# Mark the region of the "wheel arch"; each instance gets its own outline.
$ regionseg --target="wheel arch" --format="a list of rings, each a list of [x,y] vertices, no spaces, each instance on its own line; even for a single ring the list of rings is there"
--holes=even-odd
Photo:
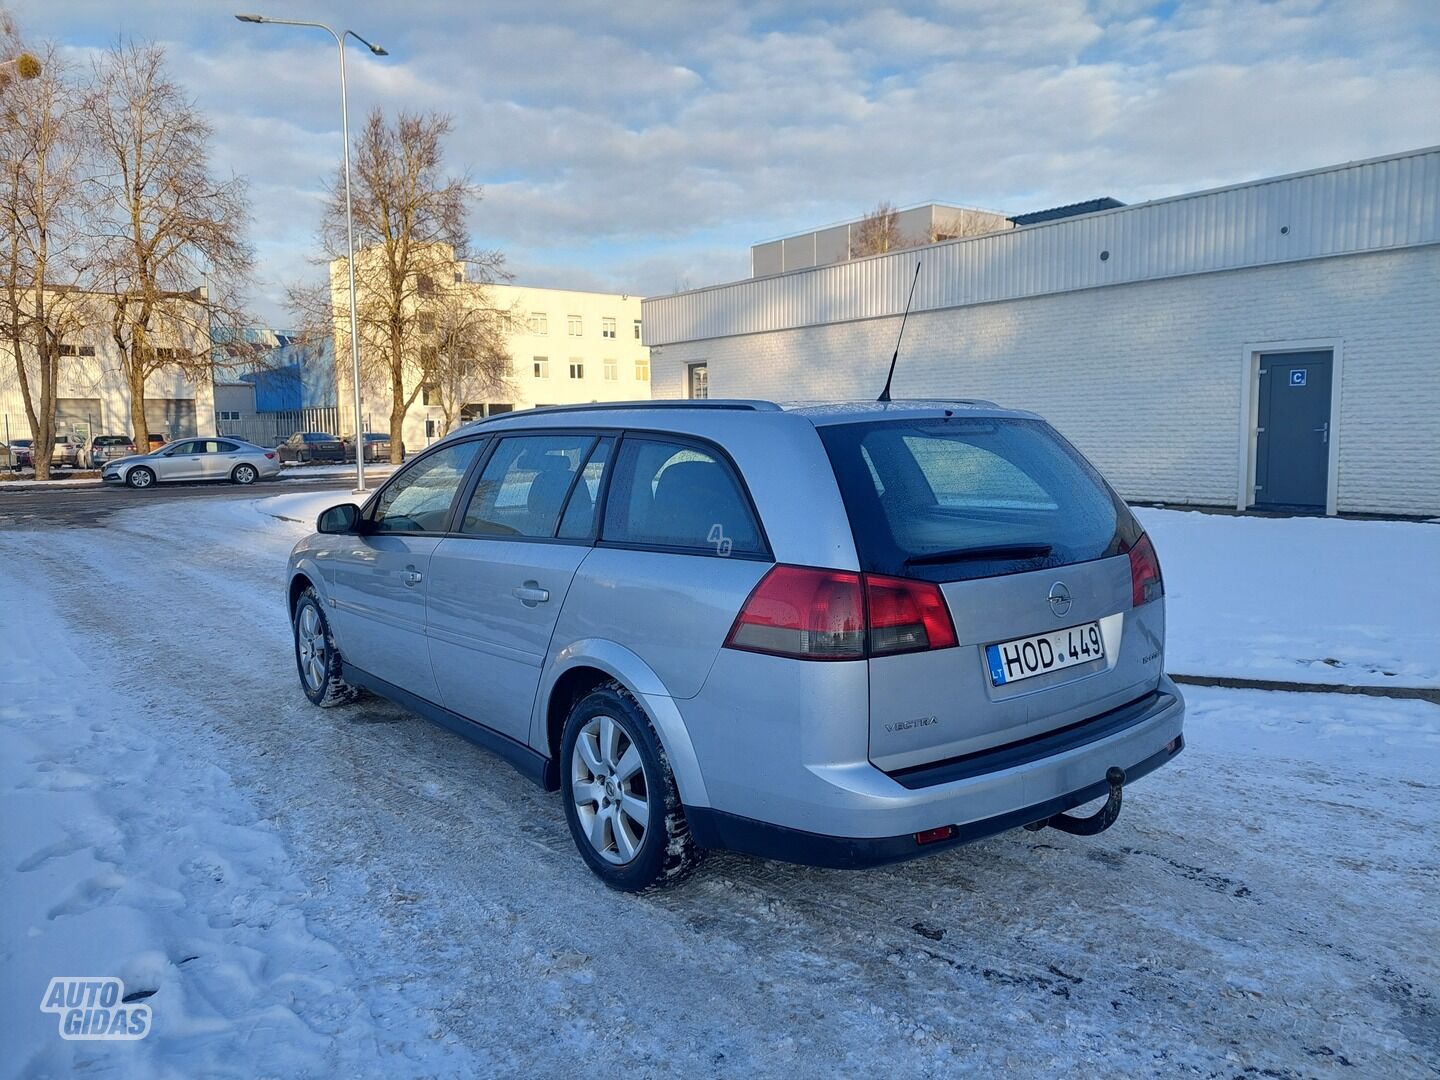
[[[588,640],[574,643],[560,652],[542,682],[534,716],[535,744],[545,749],[555,767],[551,770],[558,787],[560,738],[566,718],[575,702],[596,687],[607,682],[616,681],[632,695],[653,725],[668,759],[683,804],[690,806],[709,806],[709,800],[692,741],[678,708],[659,678],[639,656],[612,641]]]

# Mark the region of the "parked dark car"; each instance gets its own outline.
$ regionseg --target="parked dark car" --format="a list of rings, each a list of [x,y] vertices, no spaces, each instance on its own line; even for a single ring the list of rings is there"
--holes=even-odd
[[[167,433],[161,433],[151,432],[148,437],[148,453],[152,453],[169,444],[172,440]]]
[[[389,462],[391,453],[391,442],[389,433],[367,432],[363,434],[364,458],[365,462]],[[344,436],[345,454],[346,460],[353,461],[356,455],[354,435]],[[402,441],[401,448],[402,461],[405,454],[405,448]]]
[[[276,447],[281,463],[344,462],[347,456],[345,443],[338,437],[328,433],[312,432],[297,432]]]
[[[136,443],[126,435],[95,435],[87,442],[82,453],[82,459],[91,469],[98,469],[110,461],[137,454]]]

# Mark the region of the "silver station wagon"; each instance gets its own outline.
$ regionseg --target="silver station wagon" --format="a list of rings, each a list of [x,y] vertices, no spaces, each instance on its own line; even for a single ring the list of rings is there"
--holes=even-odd
[[[485,745],[546,789],[558,790],[580,856],[609,886],[630,891],[681,881],[711,848],[836,868],[894,862],[1020,826],[1096,834],[1116,820],[1124,788],[1182,750],[1183,698],[1164,672],[1164,587],[1155,550],[1130,511],[1094,468],[1040,417],[978,401],[907,401],[780,406],[768,402],[710,400],[579,406],[512,413],[465,427],[406,463],[364,504],[331,507],[290,556],[288,597],[302,689],[316,706],[349,703],[369,690]],[[1103,807],[1083,818],[1068,811],[1103,797]]]

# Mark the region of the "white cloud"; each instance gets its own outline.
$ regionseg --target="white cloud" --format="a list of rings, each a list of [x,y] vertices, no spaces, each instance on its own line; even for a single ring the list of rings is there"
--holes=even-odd
[[[495,0],[484,5],[316,1],[307,16],[345,21],[391,49],[387,60],[349,52],[352,118],[373,107],[445,110],[456,118],[450,160],[487,188],[472,220],[478,243],[505,249],[518,276],[649,292],[744,275],[750,241],[851,216],[886,198],[902,204],[937,198],[1017,212],[1109,193],[1126,201],[1440,142],[1440,8],[1431,1],[1214,0],[1210,2],[935,0],[891,8],[850,0],[820,10],[781,3],[657,5],[639,0],[551,5]],[[239,25],[219,6],[131,1],[121,9],[89,0],[59,6],[12,0],[22,26],[88,48],[122,31],[167,41],[178,73],[215,119],[218,160],[251,176],[267,311],[282,279],[305,271],[323,188],[340,148],[334,47],[318,32]]]

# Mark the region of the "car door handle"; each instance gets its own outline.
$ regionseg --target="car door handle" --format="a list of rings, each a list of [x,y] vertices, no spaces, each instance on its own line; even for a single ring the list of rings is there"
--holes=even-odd
[[[417,585],[423,581],[423,574],[412,567],[408,567],[402,572],[402,576],[407,586],[413,586]]]
[[[523,585],[512,589],[512,594],[528,606],[534,606],[539,603],[546,602],[550,599],[550,591],[539,587],[536,581],[528,581]]]

